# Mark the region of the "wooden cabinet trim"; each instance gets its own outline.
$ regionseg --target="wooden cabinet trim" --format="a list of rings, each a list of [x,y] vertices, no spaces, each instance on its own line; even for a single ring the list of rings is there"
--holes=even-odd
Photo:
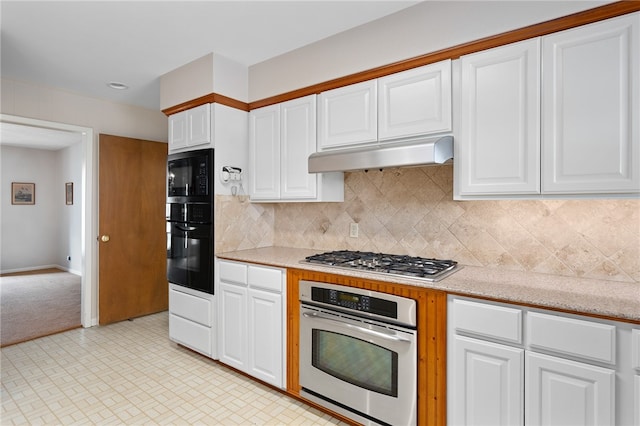
[[[244,111],[249,111],[249,104],[226,96],[214,93],[206,95],[165,109],[161,111],[167,116],[174,114],[197,107],[204,104],[215,103],[238,109]]]
[[[249,110],[312,94],[318,94],[324,91],[381,77],[448,59],[456,59],[464,55],[568,29],[626,14],[640,11],[640,1],[620,1],[525,27],[454,46],[372,69],[342,77],[249,103]]]
[[[254,109],[279,103],[293,99],[377,78],[448,59],[456,59],[464,55],[568,29],[635,12],[640,11],[640,1],[623,0],[562,17],[458,45],[375,68],[345,76],[248,103],[236,100],[219,94],[213,93],[161,110],[167,116],[207,103],[218,103],[245,111],[249,111]]]

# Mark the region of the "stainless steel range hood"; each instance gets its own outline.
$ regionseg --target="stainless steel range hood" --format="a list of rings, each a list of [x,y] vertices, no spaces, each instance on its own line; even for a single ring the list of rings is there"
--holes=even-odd
[[[420,166],[427,165],[442,164],[453,158],[453,136],[444,136],[406,140],[400,143],[383,143],[373,146],[325,151],[315,153],[309,156],[308,167],[310,173],[333,172]]]

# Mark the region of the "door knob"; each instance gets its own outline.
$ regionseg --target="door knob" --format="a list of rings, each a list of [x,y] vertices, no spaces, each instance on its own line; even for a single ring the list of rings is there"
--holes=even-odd
[[[101,241],[105,243],[109,241],[110,239],[111,238],[107,235],[102,235],[100,238]]]

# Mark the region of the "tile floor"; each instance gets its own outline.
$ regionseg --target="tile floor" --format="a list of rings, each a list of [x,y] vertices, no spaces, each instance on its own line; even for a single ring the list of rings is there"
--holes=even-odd
[[[89,425],[195,424],[210,425],[347,425],[331,417],[223,367],[206,358],[178,346],[168,339],[168,316],[166,312],[105,326],[74,330],[6,347],[1,349],[1,388],[2,410],[0,414],[0,425]]]

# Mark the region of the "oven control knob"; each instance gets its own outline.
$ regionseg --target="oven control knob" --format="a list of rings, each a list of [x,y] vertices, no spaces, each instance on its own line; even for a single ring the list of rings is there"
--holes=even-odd
[[[105,243],[109,241],[110,239],[111,238],[107,235],[102,235],[100,238],[101,241]]]

